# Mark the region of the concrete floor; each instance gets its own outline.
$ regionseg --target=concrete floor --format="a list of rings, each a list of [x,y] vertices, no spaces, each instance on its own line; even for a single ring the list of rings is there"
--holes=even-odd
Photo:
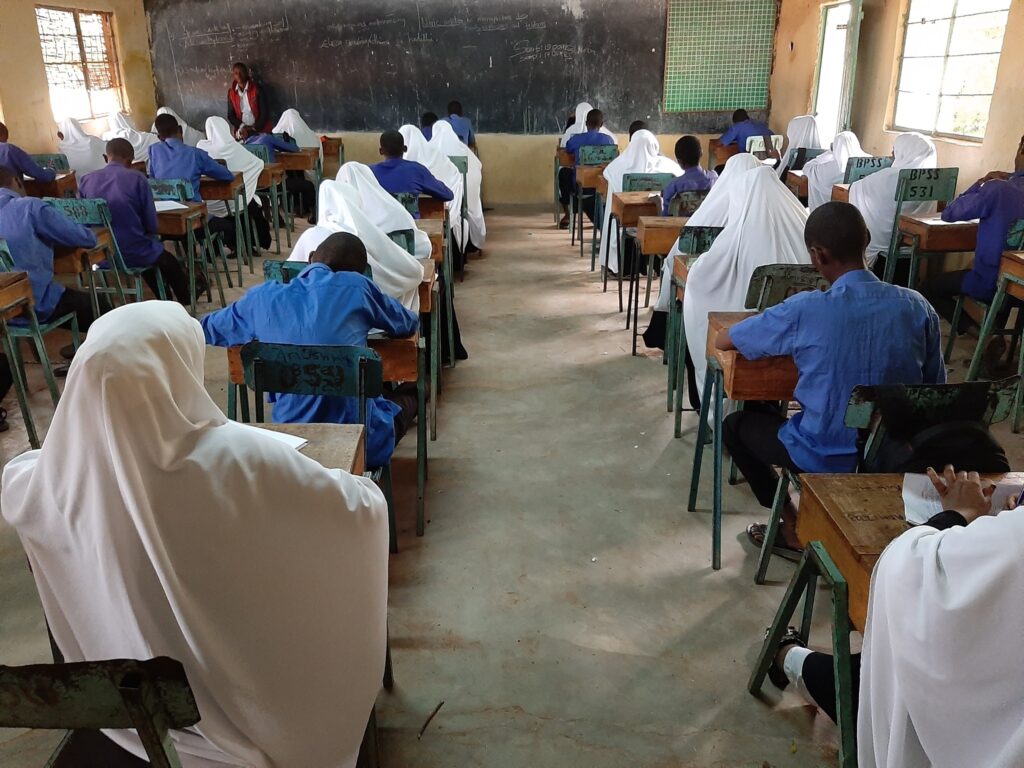
[[[665,370],[659,356],[630,357],[623,316],[563,232],[555,231],[547,210],[503,208],[490,214],[486,258],[471,262],[466,282],[457,285],[457,309],[470,359],[446,374],[436,442],[431,445],[427,536],[418,540],[413,533],[414,439],[399,447],[396,464],[401,552],[391,559],[390,623],[397,686],[377,700],[385,767],[423,768],[586,766],[590,768],[697,766],[797,768],[835,764],[835,728],[792,695],[781,696],[769,686],[764,701],[747,695],[746,684],[763,633],[781,597],[792,566],[774,563],[769,586],[753,586],[754,551],[740,536],[747,524],[763,517],[746,486],[725,487],[723,569],[710,569],[710,461],[696,514],[684,511],[694,444],[694,416],[686,414],[684,438],[675,441],[664,403]],[[48,660],[42,613],[15,534],[0,524],[0,660],[11,665]],[[54,735],[0,731],[0,764],[13,768],[42,765]],[[8,403],[13,429],[0,440],[3,461],[28,447],[15,405]],[[207,363],[207,384],[216,401],[224,403],[224,353],[211,349]],[[1024,443],[1002,426],[997,434],[1020,467]],[[35,411],[41,423],[50,407],[46,393],[36,393]],[[422,737],[416,736],[430,712],[443,700],[443,706]],[[828,644],[827,625],[820,623],[815,640]],[[824,620],[828,601],[822,593],[817,616]],[[953,364],[960,372],[964,349]]]

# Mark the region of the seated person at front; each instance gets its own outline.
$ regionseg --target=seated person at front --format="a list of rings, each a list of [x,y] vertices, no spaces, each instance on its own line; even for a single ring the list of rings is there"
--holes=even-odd
[[[572,155],[574,167],[578,162],[578,152],[581,147],[613,145],[616,143],[613,137],[601,131],[604,124],[603,111],[593,108],[586,116],[586,131],[571,136],[565,144],[564,149]],[[575,168],[560,168],[558,177],[560,194],[559,198],[563,213],[559,228],[567,228],[569,223],[569,214],[568,207],[570,200],[574,200],[576,181]],[[583,197],[583,211],[592,222],[595,206],[594,196],[592,194]]]
[[[439,119],[436,113],[429,111],[421,115],[420,124],[420,129],[425,139],[429,142],[432,137],[433,126]]]
[[[447,122],[452,126],[454,132],[461,142],[471,149],[475,149],[475,135],[473,130],[471,121],[467,118],[463,116],[463,108],[461,103],[456,100],[450,101],[447,108],[448,112]]]
[[[260,133],[250,126],[242,125],[237,132],[239,140],[246,145],[260,145],[266,147],[268,155],[268,163],[276,163],[276,158],[275,152],[298,152],[300,148],[295,141],[283,138],[272,133]],[[298,201],[298,205],[294,210],[300,215],[311,216],[315,206],[316,189],[312,181],[306,178],[305,171],[287,171],[285,181],[286,192]]]
[[[688,135],[680,138],[675,145],[675,154],[677,162],[684,171],[682,175],[675,178],[662,192],[663,202],[662,216],[670,216],[671,201],[679,194],[686,192],[697,192],[709,190],[718,178],[717,172],[704,170],[700,165],[702,150],[700,142],[695,136]]]
[[[31,156],[19,147],[9,142],[9,133],[6,125],[0,122],[0,167],[5,167],[14,172],[41,182],[53,182],[57,176],[54,171],[40,167]]]
[[[367,265],[366,249],[360,239],[350,233],[334,233],[324,240],[310,256],[310,266],[288,283],[267,282],[252,288],[236,303],[201,318],[208,344],[225,347],[240,345],[256,340],[268,343],[365,347],[370,330],[380,329],[392,337],[409,337],[418,327],[418,316],[387,295],[363,274]],[[384,466],[389,461],[395,445],[408,428],[416,411],[416,396],[400,390],[393,398],[378,398],[368,402],[367,465],[372,468]],[[273,419],[279,423],[360,423],[357,399],[328,396],[286,394],[273,396]]]
[[[26,271],[32,286],[35,310],[39,320],[43,322],[71,313],[77,316],[79,328],[84,333],[95,319],[90,294],[63,286],[54,277],[54,245],[75,248],[90,248],[96,246],[97,240],[92,230],[73,221],[56,208],[37,198],[26,197],[21,179],[8,168],[0,166],[0,235],[6,242],[17,270]],[[74,354],[73,346],[68,345],[60,351],[69,360]]]
[[[752,119],[745,109],[737,109],[732,116],[732,124],[729,128],[719,139],[721,146],[735,146],[739,153],[747,152],[747,140],[752,137],[764,137],[766,148],[770,151],[774,148],[771,141],[772,131],[768,125],[762,122]],[[714,169],[720,173],[719,168]]]
[[[942,316],[951,322],[958,296],[964,294],[986,304],[991,302],[996,292],[1002,253],[1008,247],[1006,241],[1011,225],[1018,219],[1024,218],[1024,137],[1022,137],[1014,159],[1014,173],[992,171],[974,184],[947,206],[941,213],[942,220],[948,222],[967,221],[980,218],[974,261],[970,268],[942,273],[928,279],[921,284],[920,290]],[[1004,322],[1011,309],[1021,304],[1009,296],[1001,311],[1001,317]],[[974,322],[966,311],[961,316],[961,329]],[[1005,344],[1002,338],[997,336],[992,340],[996,348],[1002,348]]]
[[[948,464],[941,474],[928,471],[944,511],[897,537],[883,552],[872,573],[863,654],[851,655],[853,718],[857,725],[859,765],[874,768],[947,768],[1024,765],[1024,670],[1015,651],[1024,632],[1024,613],[1017,607],[1024,584],[1024,569],[1016,544],[1024,535],[1024,498],[1010,498],[1002,511],[991,509],[993,485],[976,473],[958,472]],[[837,720],[834,657],[808,649],[794,626],[784,636],[768,675],[781,690],[793,684],[799,694]]]
[[[640,130],[648,130],[648,125],[645,121],[641,120],[634,120],[630,125],[628,131],[628,135],[631,140],[636,132]]]
[[[183,179],[190,182],[192,187],[192,201],[200,203],[200,180],[204,176],[220,181],[233,181],[235,176],[229,169],[213,160],[206,151],[184,144],[182,127],[172,115],[164,114],[157,116],[154,123],[160,143],[150,147],[149,174],[153,179]],[[210,216],[207,223],[211,233],[222,233],[227,248],[233,248],[235,244],[235,225],[233,216]]]
[[[154,295],[159,296],[158,285],[154,270],[159,270],[174,299],[186,305],[190,303],[189,282],[186,274],[176,257],[165,249],[158,237],[157,214],[152,193],[145,175],[131,168],[135,152],[129,141],[117,137],[106,144],[105,157],[107,165],[102,169],[85,174],[80,183],[80,195],[85,198],[103,198],[110,208],[113,233],[126,266],[133,268],[153,267],[142,274]],[[200,287],[197,283],[197,293],[201,293]]]
[[[781,466],[797,473],[852,473],[858,465],[856,431],[843,423],[851,391],[858,385],[945,383],[938,316],[918,292],[882,282],[867,269],[865,255],[870,236],[860,212],[852,205],[832,201],[810,213],[805,230],[805,242],[813,264],[831,286],[830,290],[802,292],[719,333],[715,346],[721,350],[736,350],[747,359],[755,360],[773,356],[792,356],[799,374],[794,396],[803,409],[787,420],[777,407],[748,407],[725,418],[723,441],[762,507],[772,508],[777,482],[772,466]],[[782,513],[782,550],[797,551],[796,508],[788,499]],[[747,535],[759,547],[764,540],[766,525],[752,524]]]
[[[392,195],[409,194],[416,196],[425,195],[446,202],[451,201],[454,196],[452,190],[439,180],[424,166],[417,162],[404,159],[404,155],[407,150],[402,134],[397,131],[386,131],[381,135],[379,154],[386,159],[369,166],[379,185]],[[414,217],[419,218],[418,209]]]

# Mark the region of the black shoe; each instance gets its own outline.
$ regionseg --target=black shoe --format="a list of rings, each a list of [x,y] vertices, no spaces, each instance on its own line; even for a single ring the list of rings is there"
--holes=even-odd
[[[68,374],[70,366],[66,363],[60,363],[62,364],[53,365],[52,370],[55,377],[61,378],[65,378]]]
[[[8,431],[10,427],[7,421],[8,411],[7,413],[6,409],[0,408],[0,432],[4,432]]]
[[[68,345],[61,348],[60,353],[61,357],[68,361],[73,360],[75,353],[75,349],[74,345]]]
[[[789,680],[784,670],[776,663],[776,659],[780,651],[791,645],[796,645],[800,647],[806,647],[806,644],[795,627],[790,626],[782,637],[773,657],[772,663],[768,671],[768,676],[773,685],[780,690],[785,690],[789,684]],[[770,628],[765,630],[765,640],[767,638]]]

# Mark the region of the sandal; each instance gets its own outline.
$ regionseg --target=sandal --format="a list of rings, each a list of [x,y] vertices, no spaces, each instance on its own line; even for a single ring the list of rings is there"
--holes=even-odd
[[[758,550],[762,550],[767,530],[767,524],[759,523],[753,523],[746,529],[746,533],[749,540]],[[776,543],[772,549],[772,553],[782,557],[793,562],[799,562],[803,554],[801,550],[789,547],[783,543],[779,543],[780,537],[777,536]]]
[[[789,684],[789,680],[784,670],[778,665],[777,660],[779,652],[791,645],[795,645],[801,647],[806,647],[806,644],[801,637],[798,630],[794,626],[789,626],[786,633],[782,637],[773,657],[772,663],[768,671],[768,676],[773,685],[780,690],[785,690]],[[765,630],[766,641],[771,628]]]

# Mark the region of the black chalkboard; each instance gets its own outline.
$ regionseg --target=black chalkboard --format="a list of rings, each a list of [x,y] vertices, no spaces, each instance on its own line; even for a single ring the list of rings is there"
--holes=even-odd
[[[721,114],[665,115],[661,113],[667,0],[215,0],[146,0],[159,102],[173,108],[199,129],[208,115],[224,115],[231,62],[246,61],[266,90],[274,117],[287,107],[296,107],[314,130],[381,130],[416,121],[428,109],[443,115],[448,100],[458,98],[479,132],[561,133],[567,112],[583,98],[606,111],[606,124],[623,133],[631,120],[644,118],[656,132],[719,130],[728,123]]]

